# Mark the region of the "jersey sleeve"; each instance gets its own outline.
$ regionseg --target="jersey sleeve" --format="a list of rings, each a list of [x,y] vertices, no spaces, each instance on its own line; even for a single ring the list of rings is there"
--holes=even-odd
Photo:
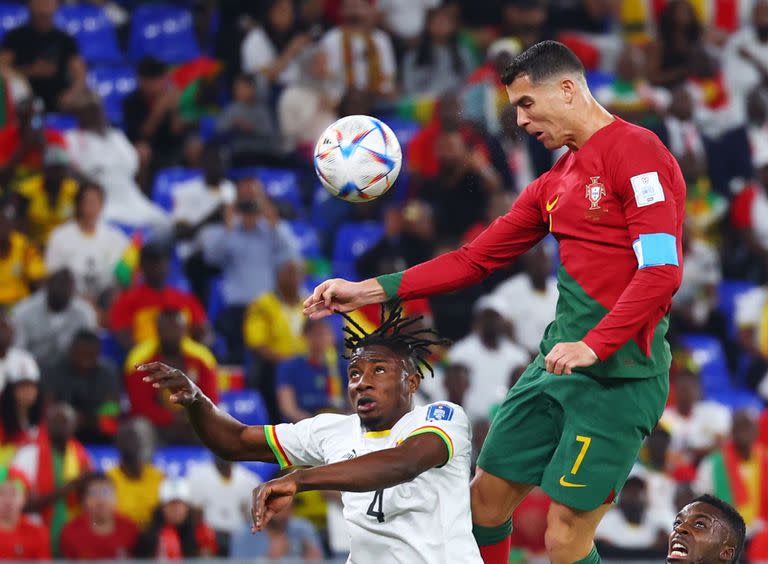
[[[329,419],[335,417],[331,415],[319,415],[293,424],[265,425],[264,429],[268,444],[281,468],[281,469],[293,466],[316,466],[324,464],[325,460],[323,444],[330,434]]]
[[[507,265],[515,258],[525,252],[548,234],[548,227],[542,216],[539,204],[539,195],[540,178],[525,189],[516,200],[509,212],[495,221],[473,241],[457,250],[443,255],[399,273],[384,275],[377,278],[389,298],[414,299],[453,291],[473,285],[485,279],[494,271]]]
[[[445,466],[456,455],[469,452],[471,448],[471,435],[469,419],[461,406],[446,402],[438,402],[424,407],[424,416],[414,422],[413,428],[402,441],[406,441],[412,437],[428,433],[436,434],[446,445],[448,452],[447,460],[439,467]]]
[[[682,276],[682,257],[681,236],[683,202],[678,201],[685,198],[684,180],[671,154],[659,143],[643,138],[636,143],[631,158],[618,158],[613,180],[621,199],[630,241],[638,262],[638,270],[609,313],[582,339],[595,353],[603,361],[634,337],[643,334],[646,342],[639,343],[643,351],[649,353],[652,331],[642,331],[648,324],[658,322],[669,310],[672,297],[680,284]]]

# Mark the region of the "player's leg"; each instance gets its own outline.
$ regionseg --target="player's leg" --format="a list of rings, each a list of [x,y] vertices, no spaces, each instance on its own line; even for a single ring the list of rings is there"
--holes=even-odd
[[[553,500],[548,513],[545,541],[548,556],[552,564],[596,564],[600,563],[600,558],[594,546],[593,541],[598,524],[610,507],[610,504],[604,504],[591,511],[578,511]]]

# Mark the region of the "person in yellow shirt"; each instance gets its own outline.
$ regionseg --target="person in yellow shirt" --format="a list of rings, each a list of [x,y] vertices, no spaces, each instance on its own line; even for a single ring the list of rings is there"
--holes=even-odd
[[[44,245],[53,229],[73,217],[75,210],[75,202],[79,187],[78,182],[69,175],[69,158],[65,150],[57,146],[51,146],[46,149],[43,162],[44,166],[43,173],[26,179],[17,185],[16,191],[24,203],[24,214],[30,236],[37,244]]]
[[[162,471],[148,461],[154,449],[154,435],[152,427],[146,419],[134,418],[122,424],[116,435],[116,444],[120,457],[119,464],[106,472],[115,486],[118,512],[131,520],[141,529],[151,521],[153,513],[159,502],[159,488],[165,477]]]
[[[30,294],[44,278],[46,273],[44,263],[38,249],[21,233],[13,229],[15,211],[12,205],[6,205],[0,208],[0,307],[8,307],[13,305]]]

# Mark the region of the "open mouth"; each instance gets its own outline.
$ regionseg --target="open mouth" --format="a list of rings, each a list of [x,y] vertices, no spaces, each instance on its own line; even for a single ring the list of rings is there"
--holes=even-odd
[[[544,133],[545,132],[539,131],[537,132],[535,132],[534,135],[537,140],[539,140],[543,137]]]
[[[670,550],[668,556],[668,560],[672,560],[681,559],[687,558],[688,554],[688,548],[682,543],[678,540],[673,540],[670,546]]]
[[[376,408],[377,403],[372,398],[368,397],[362,397],[357,400],[357,411],[360,413],[366,413],[371,411]]]

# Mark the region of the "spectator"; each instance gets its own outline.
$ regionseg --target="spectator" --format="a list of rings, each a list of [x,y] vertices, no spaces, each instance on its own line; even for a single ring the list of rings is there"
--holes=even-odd
[[[215,533],[193,513],[191,505],[193,501],[189,484],[181,479],[163,481],[160,487],[160,505],[155,511],[151,522],[140,536],[136,550],[136,556],[144,558],[156,558],[162,560],[178,560],[186,558],[201,558],[215,556],[217,552]]]
[[[16,189],[19,197],[21,214],[31,239],[41,246],[45,245],[52,230],[73,217],[75,209],[75,202],[80,184],[69,174],[69,158],[65,150],[57,146],[46,147],[43,163],[44,167],[41,175],[36,175],[19,183]]]
[[[93,474],[84,486],[83,501],[84,512],[65,525],[61,537],[61,550],[63,557],[70,560],[123,559],[132,556],[138,536],[138,529],[131,520],[119,514],[116,510],[117,505],[115,487],[109,478],[103,474]]]
[[[228,140],[228,144],[233,154],[233,160],[237,166],[243,166],[257,164],[267,164],[270,159],[278,158],[286,152],[267,100],[267,90],[259,76],[254,77],[243,73],[235,78],[233,88],[233,100],[223,111],[216,121],[216,132]]]
[[[117,430],[117,419],[120,414],[120,402],[121,384],[117,369],[112,362],[101,356],[101,341],[98,335],[86,329],[77,331],[66,354],[57,357],[43,359],[43,389],[54,401],[67,403],[75,409],[78,417],[77,438],[86,444],[101,443],[111,443]]]
[[[534,156],[528,135],[517,125],[517,109],[511,105],[507,105],[502,112],[500,118],[500,131],[496,138],[506,158],[506,162],[512,184],[505,185],[505,189],[518,194],[536,178]],[[549,159],[551,164],[551,155]]]
[[[54,556],[60,556],[59,544],[61,531],[68,519],[79,510],[79,490],[92,468],[90,457],[82,444],[74,438],[76,423],[76,415],[73,409],[67,404],[60,403],[51,405],[46,412],[45,430],[41,430],[36,441],[20,447],[13,459],[11,466],[25,475],[27,481],[31,484],[29,501],[26,506],[26,511],[40,514],[50,533],[51,547]]]
[[[307,353],[279,364],[277,368],[276,381],[277,405],[282,420],[294,423],[322,412],[344,410],[347,404],[346,400],[347,374],[346,363],[338,357],[335,347],[335,339],[332,329],[326,322],[308,320],[304,326],[303,334],[307,344]]]
[[[702,400],[701,387],[699,376],[691,370],[681,369],[675,374],[672,384],[674,389],[675,405],[666,407],[660,421],[669,429],[671,437],[670,449],[673,454],[694,465],[710,452],[722,446],[727,437],[731,427],[731,418],[728,408],[714,401]]]
[[[387,96],[391,97],[395,92],[396,64],[393,47],[389,38],[383,31],[375,29],[376,12],[367,0],[342,0],[341,16],[342,20],[341,25],[328,31],[319,44],[327,56],[329,81],[335,85],[335,92],[331,93],[334,100],[339,101],[347,90],[357,89],[368,92],[371,97]]]
[[[438,137],[435,149],[438,162],[438,172],[436,177],[427,179],[419,195],[432,206],[435,216],[435,225],[437,237],[442,240],[450,240],[465,232],[474,224],[484,220],[486,209],[490,195],[502,189],[502,180],[482,151],[469,149],[459,131],[445,131]]]
[[[90,329],[95,330],[97,325],[96,314],[91,305],[83,299],[75,296],[75,280],[70,270],[64,268],[52,273],[47,279],[45,287],[16,305],[12,313],[12,320],[16,333],[16,345],[28,350],[40,363],[43,359],[53,357],[68,350],[74,335],[81,329]]]
[[[75,214],[73,219],[53,230],[46,247],[45,262],[47,270],[53,272],[65,267],[69,267],[74,277],[78,294],[99,310],[104,309],[109,302],[115,286],[115,270],[129,243],[128,238],[119,230],[101,221],[104,204],[105,194],[101,186],[91,183],[83,183],[80,188],[75,199]]]
[[[0,130],[0,179],[4,189],[30,175],[39,173],[42,168],[44,150],[49,146],[65,147],[65,139],[59,132],[44,125],[44,109],[42,101],[37,98],[27,97],[18,102],[15,108],[16,120]]]
[[[758,0],[753,3],[751,16],[751,20],[739,30],[733,33],[729,38],[722,55],[724,64],[731,69],[736,80],[734,85],[737,95],[745,95],[757,87],[765,87],[768,83],[768,2],[764,0]]]
[[[105,220],[135,227],[148,225],[157,228],[166,228],[168,221],[165,212],[156,205],[148,200],[135,180],[141,166],[139,153],[121,130],[110,125],[105,115],[102,101],[94,92],[88,91],[80,100],[76,110],[78,127],[67,132],[66,137],[68,151],[74,167],[84,176],[101,186],[104,191],[103,214]]]
[[[117,512],[128,518],[142,530],[150,521],[153,513],[159,502],[159,488],[165,477],[161,470],[150,462],[154,454],[155,442],[154,427],[144,418],[134,418],[122,421],[115,438],[115,443],[119,456],[119,464],[105,472],[115,486],[117,505]]]
[[[241,48],[242,72],[251,75],[261,74],[271,82],[284,86],[297,82],[301,71],[300,60],[308,54],[308,48],[315,39],[311,33],[300,31],[293,4],[290,0],[269,0],[264,8],[264,25],[254,27],[245,38]]]
[[[458,35],[458,13],[455,4],[449,3],[441,6],[433,6],[428,12],[426,25],[417,44],[405,54],[401,70],[402,76],[403,94],[413,96],[438,96],[458,89],[473,67],[472,55],[460,42]],[[417,6],[419,2],[411,2]]]
[[[177,249],[180,257],[185,263],[185,269],[194,293],[202,303],[207,303],[209,278],[219,271],[208,267],[203,259],[200,238],[201,230],[208,225],[220,224],[226,216],[231,214],[236,195],[236,187],[232,182],[225,178],[227,163],[221,147],[215,144],[209,144],[204,147],[201,163],[203,177],[191,179],[176,186],[173,192],[173,210],[172,215],[175,226],[176,237],[180,240]]]
[[[131,411],[133,415],[145,417],[157,427],[163,439],[171,443],[182,442],[196,442],[194,433],[182,409],[168,401],[169,392],[154,389],[144,383],[135,368],[141,364],[158,361],[177,368],[190,375],[203,392],[216,404],[218,397],[216,375],[216,360],[208,349],[187,336],[187,327],[182,313],[176,309],[165,309],[156,317],[157,337],[138,343],[128,355],[125,365],[125,388],[131,404]]]
[[[511,323],[515,340],[533,356],[539,353],[539,344],[547,326],[554,320],[558,297],[557,280],[552,274],[553,258],[545,243],[541,243],[520,257],[525,271],[512,277],[496,288],[493,295],[499,299],[499,303],[505,304],[504,318]]]
[[[450,402],[463,406],[465,402],[466,395],[470,387],[470,376],[469,369],[465,365],[456,363],[448,366],[445,371],[444,380],[445,398]],[[432,401],[439,401],[439,398],[436,398]]]
[[[547,31],[545,27],[548,17],[548,5],[541,0],[506,0],[501,3],[501,12],[497,37],[516,40],[522,49],[526,49],[546,38]]]
[[[277,270],[289,260],[298,258],[297,246],[288,226],[269,215],[269,203],[263,193],[261,185],[256,183],[243,183],[238,187],[235,217],[231,218],[222,226],[212,226],[202,234],[203,253],[207,263],[222,269],[222,291],[225,308],[216,321],[219,331],[226,341],[229,362],[241,363],[243,359],[243,324],[246,307],[256,297],[274,290]]]
[[[23,515],[26,495],[26,482],[22,475],[7,468],[0,466],[0,560],[47,560],[51,558],[50,543],[49,536],[45,528]]]
[[[379,13],[382,28],[391,35],[397,46],[402,47],[413,47],[417,45],[422,34],[428,25],[429,13],[440,5],[440,0],[378,0],[375,5]],[[454,12],[458,11],[458,6],[452,6]]]
[[[28,0],[29,21],[8,32],[3,39],[0,49],[0,66],[13,68],[26,77],[35,95],[42,99],[48,111],[66,111],[74,97],[86,87],[86,64],[80,56],[75,39],[55,25],[55,15],[59,4],[57,0]]]
[[[676,485],[673,476],[678,475],[679,470],[676,466],[676,462],[670,454],[669,449],[671,441],[670,433],[658,424],[651,433],[645,438],[644,446],[647,453],[647,460],[644,466],[644,477],[646,481],[649,505],[652,512],[663,514],[675,514],[677,510],[674,504]],[[693,470],[692,465],[687,468]]]
[[[174,165],[180,155],[184,126],[178,113],[179,91],[168,78],[165,64],[151,56],[145,56],[137,64],[138,88],[123,100],[123,121],[128,139],[135,145],[142,161],[151,163],[151,167],[154,171]]]
[[[0,205],[0,307],[12,306],[29,295],[45,277],[45,265],[36,246],[24,235],[13,228],[16,215],[15,207],[6,203]]]
[[[463,339],[455,343],[448,353],[448,362],[463,364],[469,368],[470,386],[463,406],[471,419],[488,418],[492,407],[506,396],[515,373],[529,362],[529,354],[509,338],[502,314],[504,307],[498,298],[488,296],[478,300],[474,308],[474,327],[472,333]]]
[[[618,496],[618,504],[607,512],[598,526],[595,537],[600,554],[617,558],[659,558],[667,554],[669,528],[674,520],[674,514],[659,513],[651,510],[648,498],[646,479],[638,475],[630,475]]]
[[[32,358],[21,356],[12,361],[5,364],[7,379],[6,385],[0,396],[0,467],[7,466],[15,455],[18,448],[37,440],[40,434],[40,427],[43,421],[43,395],[40,391],[39,382],[40,378],[38,366]]]
[[[204,522],[216,531],[216,536],[219,556],[225,557],[229,555],[230,541],[232,536],[249,525],[250,519],[246,519],[252,504],[252,492],[261,482],[258,476],[239,464],[216,457],[213,461],[193,467],[188,473],[187,480],[191,490],[195,492],[195,503],[202,509]]]
[[[747,524],[747,538],[762,529],[768,518],[768,483],[765,478],[768,474],[768,455],[761,445],[757,443],[757,426],[756,415],[748,410],[740,410],[734,413],[731,438],[724,446],[704,459],[698,469],[694,486],[695,491],[700,494],[709,493],[732,503]]]
[[[142,247],[140,257],[141,282],[120,294],[111,306],[110,317],[110,326],[118,342],[126,352],[135,345],[156,337],[156,317],[160,311],[170,308],[181,310],[188,323],[190,335],[197,341],[204,342],[208,333],[206,314],[197,299],[190,293],[179,290],[168,285],[171,249],[164,241],[151,240]]]
[[[664,7],[661,14],[658,29],[658,36],[650,47],[648,74],[650,81],[657,86],[670,87],[682,84],[690,76],[695,51],[699,48],[702,38],[702,28],[696,14],[688,0],[670,0]]]
[[[688,155],[706,163],[706,153],[703,138],[698,126],[694,119],[695,102],[690,89],[682,85],[671,89],[670,102],[661,127],[660,136],[676,158],[681,161]]]
[[[229,555],[231,559],[255,559],[266,558],[270,560],[277,560],[297,558],[312,561],[318,561],[322,559],[322,551],[319,537],[312,524],[305,519],[293,517],[292,502],[286,507],[273,517],[264,530],[254,534],[250,531],[250,525],[243,527],[233,536],[231,548]]]
[[[36,364],[33,357],[26,350],[12,346],[14,341],[14,333],[13,326],[6,310],[0,308],[0,395],[9,379],[11,371],[17,366],[27,364],[27,365]]]

